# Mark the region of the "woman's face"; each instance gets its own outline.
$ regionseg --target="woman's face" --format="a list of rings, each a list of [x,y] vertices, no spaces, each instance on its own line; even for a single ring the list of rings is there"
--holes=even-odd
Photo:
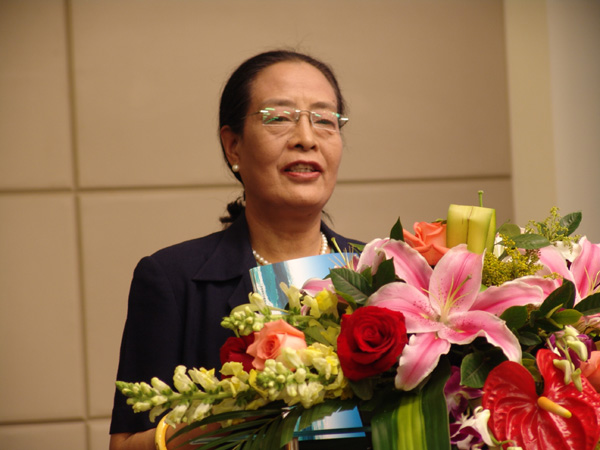
[[[242,135],[235,137],[228,153],[230,163],[239,164],[239,172],[244,183],[247,207],[260,209],[270,208],[321,211],[333,192],[342,155],[342,140],[339,132],[313,128],[308,113],[301,113],[299,121],[292,127],[263,126],[261,113],[250,115],[246,118]],[[248,115],[267,107],[280,105],[300,110],[324,110],[337,111],[336,95],[333,88],[321,72],[310,64],[299,62],[283,62],[272,65],[260,72],[252,84]]]

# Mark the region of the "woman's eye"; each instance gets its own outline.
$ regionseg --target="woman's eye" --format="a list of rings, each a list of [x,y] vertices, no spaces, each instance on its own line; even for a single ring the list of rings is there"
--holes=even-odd
[[[336,127],[336,120],[331,114],[327,113],[314,113],[313,119],[315,126],[322,127],[320,128],[335,129]]]
[[[271,114],[273,115],[265,116],[264,121],[265,124],[284,124],[289,123],[293,120],[288,116],[284,115]]]

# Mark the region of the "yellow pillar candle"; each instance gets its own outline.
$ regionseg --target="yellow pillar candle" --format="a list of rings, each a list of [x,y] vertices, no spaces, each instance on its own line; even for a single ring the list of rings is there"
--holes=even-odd
[[[469,251],[476,253],[481,253],[486,249],[491,252],[494,246],[496,221],[495,209],[482,207],[482,196],[483,192],[479,190],[480,202],[480,206],[471,206],[451,204],[448,211],[447,220],[447,247],[450,248],[462,243],[466,243]]]

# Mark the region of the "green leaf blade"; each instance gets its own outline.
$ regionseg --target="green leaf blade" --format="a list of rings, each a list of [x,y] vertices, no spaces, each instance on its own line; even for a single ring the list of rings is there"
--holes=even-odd
[[[330,277],[337,292],[343,293],[351,297],[358,304],[364,304],[370,295],[374,292],[372,286],[365,276],[347,268],[339,268],[330,270]]]
[[[398,219],[392,228],[390,232],[390,238],[395,240],[404,241],[404,235],[403,228],[399,217]]]
[[[569,236],[574,233],[579,226],[582,220],[582,212],[575,212],[566,215],[561,218],[560,222],[560,226],[568,229],[566,235]]]

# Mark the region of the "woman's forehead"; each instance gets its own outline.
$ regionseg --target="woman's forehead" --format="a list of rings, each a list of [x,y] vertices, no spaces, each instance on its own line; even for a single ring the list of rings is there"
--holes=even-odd
[[[337,108],[336,94],[328,79],[322,74],[320,70],[305,62],[280,62],[266,68],[259,73],[251,85],[251,104],[256,107],[261,107],[267,104],[277,104],[289,106],[316,107],[324,107]]]

